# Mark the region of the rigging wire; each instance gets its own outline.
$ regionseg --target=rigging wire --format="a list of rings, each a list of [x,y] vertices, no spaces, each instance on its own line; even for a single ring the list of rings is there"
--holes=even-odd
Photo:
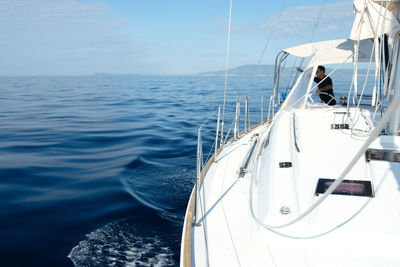
[[[379,39],[379,43],[376,44],[377,47],[375,53],[376,62],[375,67],[375,77],[372,103],[371,104],[375,106],[378,106],[379,97],[381,97],[381,83],[377,82],[377,79],[380,79],[380,75],[382,71],[383,67],[386,74],[386,67],[388,64],[388,54],[386,54],[386,47],[387,37],[388,36],[384,35],[380,37],[376,35],[374,39]],[[387,0],[386,3],[385,9],[383,17],[383,22],[381,28],[381,32],[384,32],[384,30],[386,23],[386,18],[388,9],[390,4],[391,4],[391,0]],[[376,26],[377,27],[375,32],[377,32],[378,28],[379,22],[382,16],[380,16],[378,20],[378,22]],[[382,3],[379,12],[380,15],[383,7],[383,4]],[[378,84],[378,90],[375,89]],[[383,66],[381,61],[383,61]]]
[[[382,14],[382,10],[384,6],[380,4],[379,15],[378,20],[375,27],[371,25],[371,21],[368,19],[370,26],[373,30],[374,34],[374,44],[371,49],[370,57],[368,67],[363,86],[357,105],[356,113],[352,118],[348,114],[348,119],[352,124],[354,126],[357,122],[361,114],[358,112],[364,92],[365,91],[373,59],[374,51],[380,55],[375,57],[378,62],[375,62],[375,66],[382,64],[381,63],[381,51],[384,45],[382,42],[378,43],[378,28],[381,24],[381,33],[385,27],[388,4],[390,2],[387,2],[383,17]],[[362,27],[362,25],[360,25],[357,30],[358,30],[358,36],[357,40],[356,45],[359,46],[360,39]],[[381,75],[375,71],[375,76],[374,87],[376,86],[377,80],[377,75]],[[377,104],[374,112],[373,119],[375,118],[375,114],[381,104]],[[365,16],[365,10],[367,3],[365,0],[362,16]],[[351,127],[352,129],[351,135],[360,136],[359,134],[353,131],[353,127]],[[349,111],[349,102],[347,106],[347,111]],[[372,127],[372,123],[370,123],[370,130]],[[351,88],[349,91],[349,98],[350,96]],[[383,23],[380,23],[382,18]],[[358,53],[355,57],[358,58]],[[378,49],[375,48],[379,45]],[[353,80],[355,75],[353,74]],[[354,83],[352,80],[352,85]],[[357,64],[357,62],[354,63]]]
[[[259,66],[267,48],[271,38],[273,32],[276,27],[275,27],[279,20],[283,12],[284,8],[286,5],[287,1],[285,1],[278,16],[277,20],[276,20],[268,38],[267,42],[257,64],[256,69],[251,77],[250,81],[246,89],[246,95],[248,95],[248,93],[249,89],[253,82],[253,80],[258,70]],[[322,12],[326,3],[326,0],[325,0],[321,6],[321,7],[318,13],[318,16],[311,33],[310,40],[312,39],[314,35],[322,15]],[[297,80],[298,74],[297,72],[293,80],[293,84]],[[300,64],[300,68],[304,62],[304,58],[302,58]],[[290,86],[291,82],[289,78],[289,82],[288,87],[294,87],[292,86],[294,85]],[[292,74],[289,76],[292,77]],[[297,59],[296,57],[296,61],[297,63]],[[293,70],[292,68],[292,72],[293,74]]]
[[[312,30],[311,33],[309,40],[307,43],[310,43],[314,37],[315,33],[321,19],[322,15],[322,13],[326,4],[326,0],[322,3],[320,10],[319,8],[319,10],[317,18],[315,22]],[[292,88],[298,77],[299,73],[297,72],[293,80],[293,85],[289,87]],[[300,61],[299,67],[302,68],[302,66],[304,62],[305,58],[303,56]],[[297,62],[297,59],[296,60]]]
[[[231,18],[232,4],[232,0],[230,0],[229,16],[228,23],[228,29],[227,44],[226,63],[225,73],[224,88],[223,110],[222,116],[221,131],[221,142],[222,142],[224,134],[224,118],[225,114],[226,98],[226,94],[228,75],[229,58],[230,46],[230,42],[231,22]]]
[[[361,23],[357,25],[357,37],[355,42],[354,43],[354,57],[353,62],[354,60],[353,67],[353,75],[347,98],[348,100],[346,112],[349,112],[350,106],[351,93],[353,92],[353,104],[356,96],[357,98],[357,80],[357,76],[355,75],[357,72],[357,67],[359,50],[358,50],[361,34],[362,25]],[[367,4],[367,0],[364,0],[364,4],[363,8],[361,12],[361,18],[363,19],[364,17]],[[357,46],[357,50],[356,52],[356,48]],[[354,87],[354,91],[353,91],[353,87]]]
[[[255,77],[258,70],[263,57],[266,51],[272,37],[272,35],[274,31],[276,28],[276,26],[280,19],[283,12],[288,1],[289,0],[285,0],[285,1],[282,6],[279,14],[272,27],[271,32],[270,32],[265,45],[258,61],[254,72],[246,88],[246,94],[245,92],[246,97],[248,95],[248,91],[253,82],[254,77]]]

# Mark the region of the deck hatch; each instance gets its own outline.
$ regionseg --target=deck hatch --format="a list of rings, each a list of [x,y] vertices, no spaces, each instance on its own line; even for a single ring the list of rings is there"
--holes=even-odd
[[[341,195],[362,196],[373,197],[371,181],[349,180],[343,180],[339,186],[332,192],[332,194]],[[329,187],[331,185],[335,182],[335,179],[329,179],[319,178],[316,191],[316,195],[322,194],[326,192],[326,191]]]
[[[372,160],[377,160],[393,162],[400,162],[400,151],[395,150],[375,149],[368,149],[366,152],[365,157],[366,155],[366,161],[368,162]]]

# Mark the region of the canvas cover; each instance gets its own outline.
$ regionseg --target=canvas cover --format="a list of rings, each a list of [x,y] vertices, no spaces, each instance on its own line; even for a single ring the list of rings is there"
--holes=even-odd
[[[380,4],[374,3],[374,1],[366,0],[354,0],[353,3],[355,14],[355,18],[351,32],[350,39],[355,40],[362,40],[377,37],[386,34],[392,37],[400,30],[399,20],[392,14],[392,11],[395,15],[398,11],[397,3],[392,3],[398,1],[391,1],[390,11],[386,7],[386,1],[376,1],[382,3]]]
[[[345,63],[350,63],[354,61],[354,54],[355,46],[358,46],[358,62],[364,62],[375,61],[374,52],[374,39],[366,39],[358,41],[354,41],[350,39],[339,39],[337,40],[333,40],[318,42],[311,43],[289,48],[284,49],[285,52],[292,55],[300,57],[307,57],[314,56],[311,60],[310,65],[338,64]],[[372,59],[370,58],[372,53]]]

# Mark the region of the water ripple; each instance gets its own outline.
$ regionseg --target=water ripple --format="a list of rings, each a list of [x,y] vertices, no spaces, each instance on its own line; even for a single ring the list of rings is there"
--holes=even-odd
[[[198,126],[210,117],[209,123],[203,129],[203,150],[206,154],[211,149],[216,126],[216,109],[222,103],[224,79],[220,77],[164,77],[127,75],[123,76],[54,77],[0,77],[0,130],[1,134],[0,145],[0,222],[1,249],[0,266],[71,266],[71,261],[78,266],[174,266],[178,264],[182,222],[188,198],[195,180],[196,147]],[[242,96],[248,80],[232,76],[229,85],[229,103]],[[231,120],[235,108],[229,108],[225,117]],[[257,82],[260,88],[265,88],[265,81],[260,78]]]

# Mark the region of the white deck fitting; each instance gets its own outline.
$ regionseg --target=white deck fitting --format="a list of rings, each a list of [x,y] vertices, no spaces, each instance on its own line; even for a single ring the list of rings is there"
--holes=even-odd
[[[396,245],[400,239],[399,225],[400,221],[400,163],[393,163],[377,161],[366,162],[364,158],[360,159],[345,179],[360,180],[371,180],[375,194],[374,198],[352,196],[332,195],[316,210],[300,222],[288,227],[271,231],[258,226],[250,215],[249,204],[249,193],[250,173],[239,179],[239,170],[252,143],[249,139],[256,133],[265,133],[267,126],[263,125],[231,144],[227,145],[209,170],[204,180],[204,185],[200,193],[203,213],[199,226],[194,226],[193,243],[195,266],[396,266],[400,266],[400,255]],[[346,109],[335,107],[321,113],[321,108],[296,112],[294,125],[292,112],[282,112],[273,127],[270,137],[270,143],[260,157],[263,166],[274,166],[267,170],[260,168],[259,179],[270,186],[261,186],[253,192],[256,215],[264,219],[264,223],[279,224],[295,217],[309,207],[316,200],[315,191],[318,178],[336,179],[360,147],[366,138],[352,136],[349,130],[332,130],[330,124],[342,122],[334,112],[342,112]],[[370,147],[400,147],[398,136],[391,139],[383,137]],[[279,169],[278,163],[282,160],[293,162],[293,168]],[[292,211],[291,215],[280,215],[279,208],[284,205],[289,205]],[[296,130],[296,138],[300,151],[294,150],[293,124]],[[361,116],[357,123],[357,128],[368,128]],[[273,147],[286,149],[275,149],[273,155],[267,155]],[[326,136],[326,141],[319,141],[321,136]],[[371,117],[367,111],[364,116]],[[320,150],[323,145],[326,149]]]

